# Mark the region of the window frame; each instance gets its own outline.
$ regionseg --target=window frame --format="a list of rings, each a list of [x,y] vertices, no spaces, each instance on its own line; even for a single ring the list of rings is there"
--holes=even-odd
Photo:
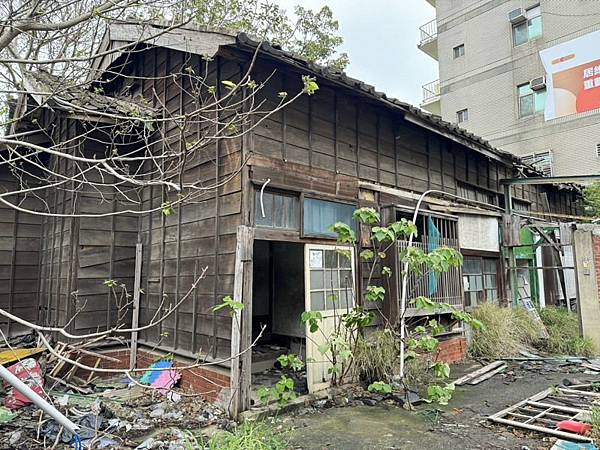
[[[533,90],[530,86],[530,82],[517,85],[517,93],[518,115],[519,118],[527,118],[535,116],[544,113],[545,106],[547,99],[547,89],[545,88],[537,90]],[[524,115],[521,100],[527,97],[532,97],[532,109],[530,113]],[[527,88],[528,92],[524,94],[520,93],[522,88]],[[542,101],[542,104],[538,106],[538,102]],[[543,96],[543,100],[539,100],[542,98]]]
[[[470,254],[468,253],[464,255],[464,260],[479,260],[480,270],[478,273],[466,273],[464,269],[466,265],[463,261],[463,269],[462,273],[463,279],[464,303],[466,308],[474,308],[488,301],[498,303],[501,301],[501,293],[503,288],[500,256],[496,255],[490,255]],[[481,277],[481,289],[466,289],[464,282],[464,277],[474,276]],[[495,277],[495,287],[490,287],[486,285],[486,276],[491,276],[491,275]],[[479,298],[479,294],[476,294],[476,304],[472,304],[469,294],[470,292],[482,293],[482,299]],[[490,272],[486,270],[486,262],[490,262],[494,262],[495,272]],[[488,297],[488,291],[496,291],[496,298],[489,300]],[[467,298],[469,298],[469,302],[467,305]]]
[[[465,55],[465,44],[463,43],[453,47],[453,59],[457,59]]]
[[[513,44],[513,47],[517,47],[525,44],[533,40],[538,39],[543,36],[543,24],[541,6],[539,3],[526,9],[525,12],[527,19],[524,21],[516,24],[512,24],[511,28],[511,32]],[[525,25],[525,31],[527,35],[527,38],[521,42],[517,43],[516,36],[516,30]],[[540,29],[539,34],[532,36],[531,34],[532,24],[535,19],[539,19],[540,23]],[[532,16],[529,14],[535,14],[537,15]],[[531,12],[537,10],[535,13]]]
[[[308,194],[302,193],[300,196],[300,228],[299,232],[301,238],[305,238],[335,240],[338,238],[332,234],[306,233],[304,224],[305,220],[305,200],[309,199],[352,206],[355,211],[358,207],[358,204],[348,200],[318,196],[319,195]],[[349,224],[355,232],[358,239],[359,229],[358,223],[355,221],[351,224]]]
[[[456,111],[456,116],[457,122],[458,124],[466,122],[469,120],[469,115],[468,108],[466,108]],[[461,119],[462,117],[462,121]]]
[[[260,207],[260,204],[257,200],[261,190],[259,186],[255,185],[254,188],[254,193],[253,200],[254,206],[252,209],[252,223],[255,228],[280,232],[295,233],[299,233],[302,225],[302,218],[301,203],[302,197],[301,193],[283,189],[275,188],[266,188],[264,191],[265,194],[274,194],[285,197],[297,199],[298,205],[298,210],[297,212],[298,228],[291,228],[271,226],[258,223],[258,217],[257,213]]]

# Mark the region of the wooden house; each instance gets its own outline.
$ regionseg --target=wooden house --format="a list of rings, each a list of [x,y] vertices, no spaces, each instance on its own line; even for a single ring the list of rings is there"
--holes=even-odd
[[[360,293],[363,271],[354,254],[350,264],[338,257],[330,225],[336,221],[352,222],[352,211],[362,205],[379,209],[385,222],[411,217],[420,195],[429,190],[417,222],[420,234],[416,244],[428,250],[433,229],[442,243],[458,249],[465,255],[464,267],[415,290],[463,309],[486,301],[504,301],[507,290],[506,264],[502,256],[501,223],[506,200],[502,179],[540,175],[512,155],[495,148],[482,139],[410,105],[391,98],[360,81],[322,68],[266,43],[245,36],[191,28],[173,30],[125,23],[110,28],[95,60],[90,83],[104,88],[94,96],[143,97],[152,109],[162,105],[174,116],[193,109],[196,101],[185,79],[186,70],[200,71],[209,56],[208,83],[219,88],[224,80],[237,82],[251,65],[252,78],[265,86],[258,96],[265,105],[276,105],[281,92],[292,95],[303,89],[302,76],[313,76],[320,88],[312,95],[303,95],[283,110],[253,126],[242,138],[218,140],[189,157],[182,177],[220,185],[193,201],[174,207],[174,214],[166,215],[159,209],[147,215],[110,215],[102,218],[34,216],[4,208],[0,220],[0,276],[7,280],[0,292],[0,305],[46,323],[65,324],[75,311],[70,296],[74,291],[86,304],[68,324],[74,333],[111,325],[116,313],[103,280],[116,279],[133,289],[136,242],[142,243],[139,324],[148,323],[158,310],[184,295],[205,266],[207,275],[184,303],[164,323],[138,334],[139,351],[161,350],[189,359],[201,354],[214,365],[201,369],[203,381],[193,386],[211,391],[209,397],[236,398],[238,410],[248,406],[251,368],[272,363],[272,356],[290,350],[311,356],[314,351],[299,317],[304,310],[320,310],[328,317],[328,294],[337,292],[344,307],[360,301],[360,295],[346,295],[347,288]],[[75,196],[58,190],[47,193],[47,200],[63,212],[114,212],[125,209],[149,210],[172,200],[174,194],[161,185],[137,189],[139,202],[132,204],[117,193],[86,192]],[[577,213],[578,190],[568,186],[524,186],[511,188],[513,207],[523,213],[565,217]],[[58,108],[41,110],[39,123],[55,131],[56,140],[94,120]],[[195,139],[194,133],[180,134],[176,122],[162,121],[161,136],[169,145],[184,146]],[[213,310],[228,294],[244,304],[241,329],[227,310]],[[308,389],[317,389],[327,383],[327,366],[320,364],[308,365]],[[243,352],[263,328],[264,352]],[[394,287],[385,302],[385,313],[392,318],[397,312]],[[77,143],[92,152],[95,141],[85,134]],[[395,287],[400,273],[396,254],[392,267]],[[19,291],[25,278],[40,288]],[[156,151],[166,144],[156,140]]]

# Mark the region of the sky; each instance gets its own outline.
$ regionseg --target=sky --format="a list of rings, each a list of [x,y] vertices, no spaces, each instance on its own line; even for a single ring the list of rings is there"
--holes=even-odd
[[[273,0],[291,13],[295,4],[300,4],[307,8],[317,9],[326,5],[331,8],[340,25],[340,34],[345,40],[339,51],[348,53],[351,62],[346,71],[351,76],[372,85],[389,96],[417,105],[421,102],[422,96],[421,86],[438,78],[437,62],[417,48],[419,33],[419,27],[435,17],[435,9],[425,0]]]

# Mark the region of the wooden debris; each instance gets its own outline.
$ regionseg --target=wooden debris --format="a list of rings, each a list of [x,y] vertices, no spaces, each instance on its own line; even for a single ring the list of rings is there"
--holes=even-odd
[[[588,363],[582,363],[581,366],[588,369],[598,372],[600,372],[600,366],[594,364]]]
[[[514,427],[526,429],[578,442],[592,442],[591,438],[578,434],[557,429],[557,422],[565,420],[579,421],[590,412],[593,399],[597,398],[600,394],[586,391],[558,388],[558,392],[564,395],[577,394],[583,396],[586,402],[583,407],[574,407],[563,405],[557,405],[550,402],[558,400],[556,394],[557,388],[549,388],[539,393],[488,417],[490,421]]]
[[[468,381],[468,384],[473,385],[479,384],[480,383],[486,380],[503,371],[507,368],[507,364],[504,364],[478,377],[472,379]]]
[[[496,361],[489,364],[464,376],[459,378],[460,379],[455,380],[454,385],[459,386],[465,384],[465,383],[481,376],[497,368],[502,366],[506,367],[505,361]]]

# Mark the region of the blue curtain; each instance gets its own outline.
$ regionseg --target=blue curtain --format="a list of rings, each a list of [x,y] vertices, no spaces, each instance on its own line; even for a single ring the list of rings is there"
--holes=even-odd
[[[428,231],[427,236],[428,241],[427,246],[428,253],[440,247],[440,243],[441,235],[438,229],[435,225],[431,217],[428,217],[427,226]],[[432,272],[428,276],[429,294],[434,295],[437,291],[438,288],[437,283],[438,279],[437,274]]]

